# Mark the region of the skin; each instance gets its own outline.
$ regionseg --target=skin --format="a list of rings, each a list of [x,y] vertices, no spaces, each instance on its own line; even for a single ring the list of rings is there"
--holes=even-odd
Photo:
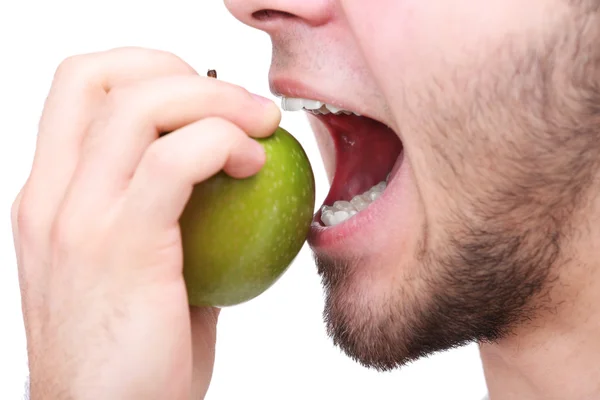
[[[376,232],[340,251],[315,249],[317,265],[327,290],[326,319],[331,337],[347,354],[367,366],[387,371],[427,354],[475,341],[479,343],[491,400],[592,399],[600,397],[600,326],[599,225],[600,79],[600,5],[597,1],[537,0],[377,1],[377,7],[359,0],[227,0],[226,5],[240,21],[269,33],[274,46],[271,79],[288,76],[360,106],[363,115],[370,115],[392,127],[404,143],[403,191]],[[215,310],[193,310],[190,318],[185,306],[176,220],[194,183],[224,166],[233,174],[250,175],[260,168],[262,159],[242,131],[259,137],[278,124],[279,114],[271,103],[255,102],[263,114],[248,112],[248,94],[223,82],[213,87],[173,56],[147,51],[147,57],[166,57],[169,61],[137,64],[129,49],[75,58],[59,69],[42,121],[33,172],[13,208],[31,367],[32,394],[49,399],[68,393],[73,398],[188,398],[191,390],[200,398],[209,384],[214,348]],[[320,122],[311,119],[329,174],[333,173],[331,141]],[[182,110],[187,95],[206,102],[220,118],[215,119]],[[137,371],[127,383],[107,352],[131,361],[127,371]],[[220,154],[214,165],[200,165],[184,155],[193,153]],[[182,133],[155,141],[149,126],[176,128]],[[222,139],[188,133],[214,129],[224,132]],[[154,334],[146,344],[135,340],[140,329]],[[126,104],[140,104],[133,114],[121,112]],[[167,349],[147,358],[149,348]],[[153,173],[153,185],[142,183]],[[182,157],[165,157],[176,150]]]
[[[197,74],[190,66],[172,54],[142,49],[128,48],[67,58],[58,69],[42,116],[34,163],[30,177],[14,203],[12,216],[19,269],[30,369],[30,395],[32,399],[171,399],[204,398],[211,377],[218,310],[211,308],[189,308],[182,272],[182,252],[178,220],[195,184],[223,170],[235,177],[249,176],[259,171],[265,160],[264,148],[248,136],[261,137],[269,135],[278,125],[281,113],[271,101],[251,96],[246,90]],[[158,139],[159,131],[172,133]]]

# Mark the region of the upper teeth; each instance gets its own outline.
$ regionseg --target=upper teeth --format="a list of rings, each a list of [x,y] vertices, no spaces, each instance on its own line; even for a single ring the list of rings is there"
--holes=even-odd
[[[299,98],[283,97],[282,100],[282,108],[286,111],[294,111],[307,110],[319,114],[330,114],[328,113],[351,115],[349,114],[361,115],[329,104],[328,104],[315,100]]]

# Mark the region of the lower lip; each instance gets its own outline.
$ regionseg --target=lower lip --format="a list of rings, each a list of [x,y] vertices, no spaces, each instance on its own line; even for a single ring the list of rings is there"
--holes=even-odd
[[[308,239],[309,246],[317,253],[325,253],[329,254],[338,252],[346,253],[357,244],[372,236],[368,233],[379,228],[389,217],[389,213],[394,205],[400,202],[399,198],[402,194],[406,178],[404,173],[406,165],[403,151],[398,158],[390,174],[387,187],[380,197],[363,210],[347,220],[337,225],[329,227],[321,224],[321,211],[317,212],[313,220]]]

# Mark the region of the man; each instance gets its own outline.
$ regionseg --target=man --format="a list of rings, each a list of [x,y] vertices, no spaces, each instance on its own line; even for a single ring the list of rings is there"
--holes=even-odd
[[[227,0],[228,9],[242,22],[270,33],[273,42],[272,87],[288,110],[307,109],[333,184],[323,211],[317,214],[309,240],[327,291],[326,324],[335,343],[363,365],[385,371],[432,353],[476,341],[480,346],[491,400],[600,399],[600,258],[600,139],[600,2],[596,0],[380,1],[340,0]],[[32,399],[199,399],[205,395],[211,376],[218,309],[188,309],[182,276],[178,218],[194,185],[222,169],[235,177],[251,176],[261,169],[265,154],[252,138],[270,134],[280,121],[277,106],[230,84],[202,77],[174,55],[142,49],[122,49],[70,58],[59,67],[42,118],[32,174],[14,204],[13,218],[28,338]],[[380,193],[361,195],[377,184]]]

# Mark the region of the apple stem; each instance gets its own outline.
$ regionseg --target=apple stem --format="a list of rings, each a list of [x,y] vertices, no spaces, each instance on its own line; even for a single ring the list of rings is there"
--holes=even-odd
[[[212,69],[210,70],[208,70],[207,75],[208,77],[213,78],[217,78],[217,71]]]

